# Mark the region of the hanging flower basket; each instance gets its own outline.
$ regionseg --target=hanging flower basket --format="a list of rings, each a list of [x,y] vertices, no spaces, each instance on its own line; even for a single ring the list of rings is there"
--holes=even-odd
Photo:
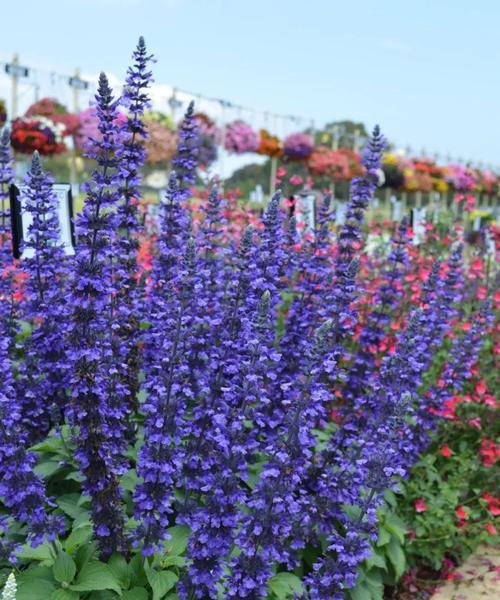
[[[215,145],[222,144],[222,131],[216,124],[209,116],[202,112],[194,113],[194,118],[196,121],[200,134],[204,135],[212,140]]]
[[[154,117],[147,115],[144,120],[148,135],[145,142],[146,156],[146,163],[149,165],[166,165],[174,157],[177,147],[177,137],[174,131],[166,125]]]
[[[66,107],[53,98],[46,97],[32,104],[26,111],[25,116],[35,118],[42,116],[48,118],[53,122],[57,124],[62,124],[64,127],[63,135],[66,136],[75,134],[78,129],[80,123],[78,115],[67,111]]]
[[[290,135],[286,137],[283,144],[284,148],[284,155],[290,160],[307,160],[311,155],[314,148],[314,142],[312,137],[308,134],[299,132]]]
[[[257,134],[250,125],[241,120],[237,120],[227,126],[224,144],[227,151],[236,154],[243,154],[249,152],[256,152],[259,145],[259,138]]]
[[[258,154],[271,157],[279,157],[283,156],[283,145],[280,139],[276,136],[271,135],[267,130],[261,129],[259,133],[260,134],[259,145],[257,150]]]
[[[307,162],[308,169],[312,175],[319,176],[325,176],[333,180],[339,180],[346,179],[349,174],[349,162],[346,156],[325,146],[318,146],[311,154]]]
[[[64,125],[55,123],[46,117],[39,116],[35,118],[25,117],[19,117],[12,122],[11,143],[15,151],[24,154],[31,154],[36,150],[43,155],[53,155],[65,152],[67,149],[63,141]]]

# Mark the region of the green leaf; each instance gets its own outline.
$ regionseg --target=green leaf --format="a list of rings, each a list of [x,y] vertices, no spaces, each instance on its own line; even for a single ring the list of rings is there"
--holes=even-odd
[[[52,569],[47,567],[36,566],[21,573],[17,578],[18,589],[17,591],[16,600],[39,600],[49,598],[56,587],[52,577]]]
[[[350,600],[372,600],[370,589],[363,583],[362,583],[353,588],[348,591]]]
[[[121,588],[118,581],[112,571],[106,564],[96,561],[91,561],[86,564],[79,573],[77,579],[76,583],[70,586],[70,590],[79,591],[110,590],[116,591],[119,594],[121,594]]]
[[[122,600],[148,600],[148,591],[144,588],[135,587],[131,590],[123,592]]]
[[[136,473],[135,469],[129,469],[122,477],[120,483],[121,487],[127,491],[134,492],[137,486],[141,480]]]
[[[56,500],[58,507],[66,513],[66,514],[74,519],[79,516],[84,509],[79,506],[80,494],[74,493],[69,493],[58,497]]]
[[[81,546],[78,550],[75,557],[75,561],[78,569],[80,572],[93,556],[96,552],[96,546],[94,542],[92,542]]]
[[[76,573],[76,565],[73,559],[65,552],[60,552],[57,557],[54,564],[53,569],[53,573],[54,577],[58,582],[63,583],[63,582],[70,583],[73,579]]]
[[[406,568],[406,559],[401,544],[394,538],[392,538],[386,550],[388,556],[391,563],[394,568],[395,574],[398,580],[404,573]]]
[[[172,571],[157,571],[151,568],[146,568],[146,575],[149,583],[153,591],[153,600],[161,600],[165,594],[172,589],[178,580],[178,576]]]
[[[58,460],[48,460],[38,464],[34,467],[33,471],[42,478],[47,479],[55,473],[62,468],[61,462]]]
[[[379,531],[377,542],[376,546],[381,547],[387,545],[391,540],[391,535],[389,531],[387,531],[383,526]]]
[[[35,452],[47,452],[51,453],[56,454],[62,450],[63,444],[61,438],[53,437],[49,437],[38,444],[31,446],[31,450],[35,450]]]
[[[385,557],[381,555],[374,551],[372,551],[372,555],[366,560],[366,566],[369,570],[373,567],[377,567],[386,571],[387,571],[387,566],[386,562]]]
[[[62,589],[56,589],[50,597],[50,600],[80,600],[80,595],[76,592],[70,590]]]
[[[173,566],[177,567],[181,567],[185,566],[186,562],[185,558],[181,556],[170,555],[160,559],[161,568],[165,568]]]
[[[43,561],[43,565],[51,566],[54,562],[54,556],[51,550],[50,544],[47,541],[36,548],[32,548],[29,544],[25,544],[20,554],[19,553],[19,558],[27,560],[32,560]]]
[[[68,537],[63,543],[64,549],[69,553],[73,552],[76,548],[84,544],[91,538],[92,532],[92,527],[90,523],[88,523],[76,528],[74,528]]]
[[[291,573],[282,572],[271,578],[269,582],[269,590],[280,600],[284,600],[288,598],[292,598],[296,593],[301,593],[303,590],[302,584],[300,578]]]
[[[187,547],[190,531],[189,527],[182,525],[176,525],[178,526],[169,527],[167,531],[171,538],[165,543],[165,550],[167,554],[175,555],[178,556],[184,553]]]
[[[129,567],[131,575],[131,584],[129,585],[140,587],[147,585],[147,580],[143,564],[143,560],[141,554],[137,554],[129,561]]]
[[[123,556],[116,553],[114,553],[111,557],[108,562],[109,567],[120,584],[121,588],[126,589],[130,586],[131,580],[131,571],[128,566],[127,562]]]
[[[385,519],[384,528],[397,537],[401,544],[404,544],[405,536],[407,529],[403,521],[394,514],[388,514]]]

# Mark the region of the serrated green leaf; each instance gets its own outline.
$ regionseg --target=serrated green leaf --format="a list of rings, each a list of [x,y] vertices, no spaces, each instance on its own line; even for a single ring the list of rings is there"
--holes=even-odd
[[[79,573],[75,584],[71,585],[70,589],[77,591],[112,590],[121,595],[121,588],[117,579],[109,567],[104,563],[96,561],[89,561],[82,569]]]
[[[73,579],[76,573],[76,565],[73,559],[65,552],[60,552],[57,557],[54,563],[53,568],[53,573],[54,577],[58,582],[63,583],[63,582],[70,583]]]
[[[303,591],[302,583],[299,577],[292,573],[281,572],[277,574],[269,580],[269,590],[275,595],[278,600],[284,600],[288,598],[292,598],[294,595]]]
[[[386,551],[388,557],[394,569],[395,575],[398,580],[404,573],[406,568],[406,559],[401,545],[396,538],[392,538],[390,542],[387,546]]]

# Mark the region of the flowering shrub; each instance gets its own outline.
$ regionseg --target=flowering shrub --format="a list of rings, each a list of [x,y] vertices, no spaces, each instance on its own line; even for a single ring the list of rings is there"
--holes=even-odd
[[[362,565],[376,556],[373,547],[380,527],[388,528],[395,519],[377,512],[426,450],[447,405],[462,388],[492,320],[488,302],[471,306],[465,318],[458,308],[464,289],[477,291],[477,280],[464,287],[462,245],[456,244],[439,260],[426,256],[425,271],[415,266],[406,222],[400,224],[386,253],[364,254],[364,216],[378,184],[385,139],[376,127],[362,155],[363,174],[353,179],[346,218],[334,239],[329,195],[322,199],[315,230],[302,236],[282,209],[280,192],[273,197],[263,215],[243,229],[226,224],[238,210],[234,197],[224,198],[212,185],[192,219],[188,209],[199,156],[199,126],[191,103],[178,130],[178,144],[166,193],[161,202],[160,230],[155,245],[138,251],[140,172],[147,158],[150,56],[140,38],[122,98],[115,98],[104,73],[100,75],[94,110],[99,132],[86,151],[94,163],[83,210],[76,219],[76,257],[66,257],[59,243],[55,196],[35,153],[21,202],[32,220],[26,244],[32,255],[20,265],[27,278],[23,295],[15,300],[11,278],[3,277],[0,307],[0,359],[4,379],[0,394],[0,556],[4,564],[18,562],[19,600],[45,595],[62,600],[82,598],[205,598],[337,600],[381,585],[371,583]],[[11,177],[8,147],[0,155],[3,181]],[[390,543],[396,574],[403,574],[398,553]],[[128,110],[120,121],[119,106]],[[490,462],[491,446],[483,446]]]

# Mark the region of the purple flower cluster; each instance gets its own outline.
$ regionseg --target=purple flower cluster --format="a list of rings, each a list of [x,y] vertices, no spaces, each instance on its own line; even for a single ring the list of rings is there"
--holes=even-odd
[[[19,368],[17,386],[22,416],[28,440],[33,441],[46,435],[52,424],[53,416],[62,414],[65,408],[68,379],[65,338],[69,314],[65,299],[67,280],[67,263],[64,249],[59,240],[59,225],[57,213],[57,198],[52,190],[53,179],[42,171],[39,154],[35,152],[32,159],[31,169],[26,176],[22,193],[22,209],[31,219],[23,249],[26,257],[22,262],[22,269],[27,276],[21,317],[32,326],[32,332],[25,344],[24,359]]]

